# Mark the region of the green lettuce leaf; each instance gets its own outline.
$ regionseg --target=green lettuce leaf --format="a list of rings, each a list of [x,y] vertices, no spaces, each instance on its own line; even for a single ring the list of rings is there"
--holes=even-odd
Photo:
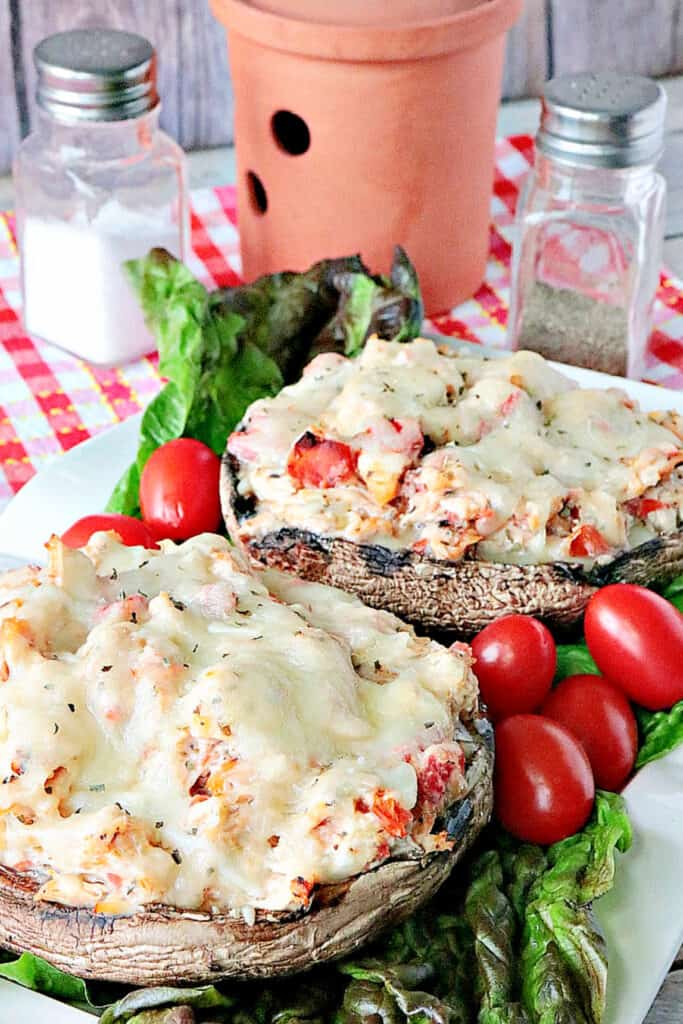
[[[196,438],[222,456],[228,436],[253,401],[276,394],[285,383],[298,378],[305,363],[319,351],[336,350],[351,355],[359,351],[370,333],[405,341],[419,334],[423,310],[416,274],[403,250],[397,249],[390,279],[371,277],[358,256],[321,261],[304,273],[289,272],[264,276],[250,284],[209,293],[182,263],[158,248],[142,259],[130,261],[124,266],[158,346],[160,372],[169,380],[143,414],[136,460],[120,478],[107,505],[108,511],[139,516],[139,488],[142,469],[153,451],[166,442],[182,436]]]
[[[151,1011],[181,1006],[187,1006],[197,1010],[211,1010],[214,1019],[218,1019],[215,1011],[227,1010],[235,1005],[235,999],[219,991],[215,986],[209,985],[192,988],[159,987],[134,990],[112,1005],[106,1008],[100,1019],[101,1024],[116,1024],[128,1021]]]
[[[135,461],[118,482],[107,506],[108,511],[139,516],[139,486],[142,469],[154,450],[168,441],[188,434],[188,426],[193,418],[201,427],[215,407],[215,397],[206,384],[219,361],[231,364],[238,355],[237,337],[244,321],[233,312],[217,320],[210,311],[207,291],[193,276],[187,267],[162,250],[153,250],[145,259],[129,261],[126,265],[128,276],[140,299],[147,324],[156,337],[159,353],[159,370],[169,381],[146,409],[142,419],[138,450]],[[264,354],[261,374],[269,378],[272,394],[282,385],[279,371]],[[205,430],[202,441],[209,435]]]
[[[533,1019],[541,1024],[554,1024],[558,1021],[574,1021],[599,1024],[603,1019],[606,996],[607,956],[605,943],[592,914],[592,902],[611,888],[615,869],[615,851],[625,852],[630,846],[632,834],[622,798],[616,794],[598,792],[592,818],[584,830],[552,846],[548,852],[548,869],[540,875],[531,888],[525,913],[521,955],[522,990],[524,1002]]]
[[[298,379],[305,363],[309,360],[314,343],[336,312],[340,301],[339,276],[349,273],[367,277],[367,270],[358,256],[319,261],[304,273],[286,272],[266,275],[250,283],[209,293],[209,302],[214,315],[219,319],[231,312],[240,316],[245,323],[245,337],[275,362],[287,384]]]
[[[379,337],[402,342],[409,341],[418,336],[421,329],[424,311],[417,275],[404,250],[396,246],[390,277],[372,277],[363,270],[347,270],[334,273],[331,278],[339,296],[337,312],[318,339],[317,349],[329,348],[344,352],[348,357],[359,353],[370,334],[376,333]]]
[[[667,711],[652,712],[642,708],[636,709],[640,733],[640,746],[636,762],[637,769],[664,756],[683,743],[683,701],[680,701]],[[661,593],[683,613],[683,576],[679,576],[669,583]]]
[[[335,320],[335,330],[339,331],[344,340],[343,343],[345,355],[353,356],[360,352],[369,333],[373,315],[373,306],[376,294],[382,289],[370,278],[361,274],[347,274],[344,283],[345,289],[339,311]]]
[[[107,1008],[101,1018],[102,1024],[167,1024],[176,1024],[176,1019],[172,1014],[185,1007],[193,1012],[192,1020],[217,1022],[228,1021],[232,1024],[322,1024],[329,1019],[329,1013],[340,1005],[344,983],[335,969],[331,967],[321,969],[312,974],[285,980],[273,980],[257,983],[250,982],[226,984],[219,987],[209,985],[192,988],[161,987],[131,991],[126,996]]]
[[[314,972],[289,979],[234,986],[234,993],[239,996],[239,1003],[230,1013],[231,1024],[323,1024],[340,1005],[346,979],[341,979],[333,966],[320,968]]]
[[[663,596],[676,606],[679,611],[683,612],[683,574],[671,581],[663,591]]]
[[[409,1020],[421,1024],[449,1024],[450,1018],[449,1008],[442,1000],[426,990],[434,975],[434,968],[429,962],[388,965],[379,960],[368,959],[359,963],[341,964],[340,970],[355,980],[345,991],[343,1008],[351,1021],[379,1015],[386,1022]]]
[[[546,853],[541,847],[527,843],[520,843],[511,836],[501,830],[498,836],[497,844],[501,854],[501,861],[504,869],[507,894],[515,914],[516,925],[519,929],[523,925],[525,911],[531,887],[546,869],[547,865]]]
[[[640,732],[640,746],[636,762],[637,769],[664,756],[683,743],[683,700],[677,703],[670,711],[652,712],[642,708],[636,709]]]
[[[410,989],[409,1005],[413,1008],[421,1006],[424,1016],[447,1013],[450,1024],[469,1024],[472,1019],[474,959],[473,935],[462,913],[443,913],[446,908],[458,908],[462,897],[457,876],[442,888],[433,900],[391,931],[368,952],[373,958],[359,961],[353,958],[339,964],[339,970],[354,977],[354,981],[342,1008],[342,1016],[350,1020],[358,1014],[360,1007],[371,1017],[373,1002],[383,1009],[377,1011],[381,1017],[401,1010],[395,994],[397,988]],[[405,973],[395,974],[398,968]]]
[[[184,1005],[183,1006],[146,1010],[131,1017],[127,1018],[127,1024],[196,1024],[196,1018],[191,1007]]]
[[[589,652],[584,642],[573,644],[557,644],[557,665],[555,675],[555,683],[569,676],[577,674],[600,674],[598,667]]]
[[[93,997],[88,983],[53,966],[41,958],[30,953],[23,953],[18,958],[13,958],[8,962],[0,963],[0,978],[15,982],[25,987],[93,1012],[98,1012],[98,1003]]]
[[[465,917],[473,933],[477,973],[475,983],[475,991],[479,1004],[478,1024],[528,1024],[529,1019],[525,1011],[515,998],[516,975],[514,942],[516,929],[515,910],[503,887],[503,871],[499,851],[491,850],[482,855],[472,868],[472,879],[465,898]]]

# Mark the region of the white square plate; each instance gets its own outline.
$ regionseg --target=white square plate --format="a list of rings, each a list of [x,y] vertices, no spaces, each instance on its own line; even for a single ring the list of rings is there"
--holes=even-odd
[[[610,962],[606,1024],[641,1024],[683,940],[683,887],[680,882],[680,866],[683,861],[683,746],[675,752],[641,770],[624,792],[634,830],[634,845],[626,857],[620,859],[614,889],[599,902],[597,913],[608,940]],[[52,532],[60,533],[79,517],[103,509],[117,479],[134,456],[140,419],[139,415],[74,448],[47,466],[20,491],[0,517],[0,553],[31,561],[43,561],[43,545]],[[11,984],[0,981],[0,1024],[40,1020],[42,1024],[77,1024],[94,1018]],[[621,387],[646,410],[672,408],[683,414],[683,393],[576,368],[557,366],[584,387]],[[463,344],[458,347],[493,356],[506,354]]]

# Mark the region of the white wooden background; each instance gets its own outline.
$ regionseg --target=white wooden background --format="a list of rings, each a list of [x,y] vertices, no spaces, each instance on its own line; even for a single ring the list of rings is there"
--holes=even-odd
[[[0,0],[0,173],[7,170],[19,138],[29,130],[34,107],[35,79],[31,55],[34,45],[49,33],[77,26],[108,25],[137,30],[152,40],[159,50],[164,127],[188,149],[227,144],[232,140],[232,98],[223,30],[210,13],[207,0]],[[683,70],[683,0],[526,0],[524,15],[509,37],[503,94],[509,98],[536,95],[547,76],[565,71],[598,68],[633,70],[660,76]]]

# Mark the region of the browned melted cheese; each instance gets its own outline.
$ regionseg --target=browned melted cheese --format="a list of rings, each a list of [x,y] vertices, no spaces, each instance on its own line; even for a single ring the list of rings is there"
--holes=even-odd
[[[683,513],[683,424],[677,413],[645,414],[619,389],[582,389],[550,366],[540,355],[522,351],[503,359],[485,360],[440,350],[429,340],[419,339],[407,345],[370,339],[356,360],[326,353],[309,364],[301,380],[273,398],[255,402],[248,410],[241,429],[230,437],[229,448],[239,461],[238,484],[240,495],[255,499],[255,514],[241,523],[243,539],[258,538],[282,526],[297,527],[325,535],[401,549],[410,548],[441,558],[458,558],[469,549],[480,559],[511,562],[576,561],[610,557],[653,537],[681,529]],[[356,472],[331,486],[304,486],[288,469],[299,439],[305,435],[344,443],[351,450]]]
[[[39,898],[118,914],[155,901],[186,908],[231,909],[252,920],[255,908],[277,910],[307,907],[317,885],[344,880],[412,845],[428,851],[446,840],[431,831],[438,811],[463,789],[463,754],[456,740],[460,713],[475,708],[476,686],[466,649],[450,650],[415,635],[390,614],[371,610],[344,593],[270,572],[252,573],[225,539],[206,534],[178,546],[165,541],[160,551],[122,547],[112,535],[97,533],[82,553],[51,541],[48,569],[29,568],[0,576],[0,864],[33,874],[41,883]]]

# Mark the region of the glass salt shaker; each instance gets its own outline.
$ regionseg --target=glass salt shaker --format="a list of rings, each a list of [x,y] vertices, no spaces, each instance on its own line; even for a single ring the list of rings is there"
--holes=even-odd
[[[516,223],[517,233],[513,259],[509,337],[512,347],[536,350],[546,357],[618,375],[641,378],[645,369],[645,356],[661,262],[666,186],[656,167],[662,151],[666,96],[660,84],[640,76],[608,72],[563,76],[545,84],[540,127],[536,140],[536,159],[519,199]]]
[[[43,40],[33,52],[38,75],[36,128],[21,145],[14,165],[16,205],[25,326],[28,332],[94,363],[113,364],[128,361],[154,349],[154,342],[122,266],[123,261],[145,255],[151,247],[161,246],[183,260],[190,244],[184,152],[158,127],[160,107],[156,86],[156,58],[152,45],[139,35],[107,29],[86,29],[60,33]]]

